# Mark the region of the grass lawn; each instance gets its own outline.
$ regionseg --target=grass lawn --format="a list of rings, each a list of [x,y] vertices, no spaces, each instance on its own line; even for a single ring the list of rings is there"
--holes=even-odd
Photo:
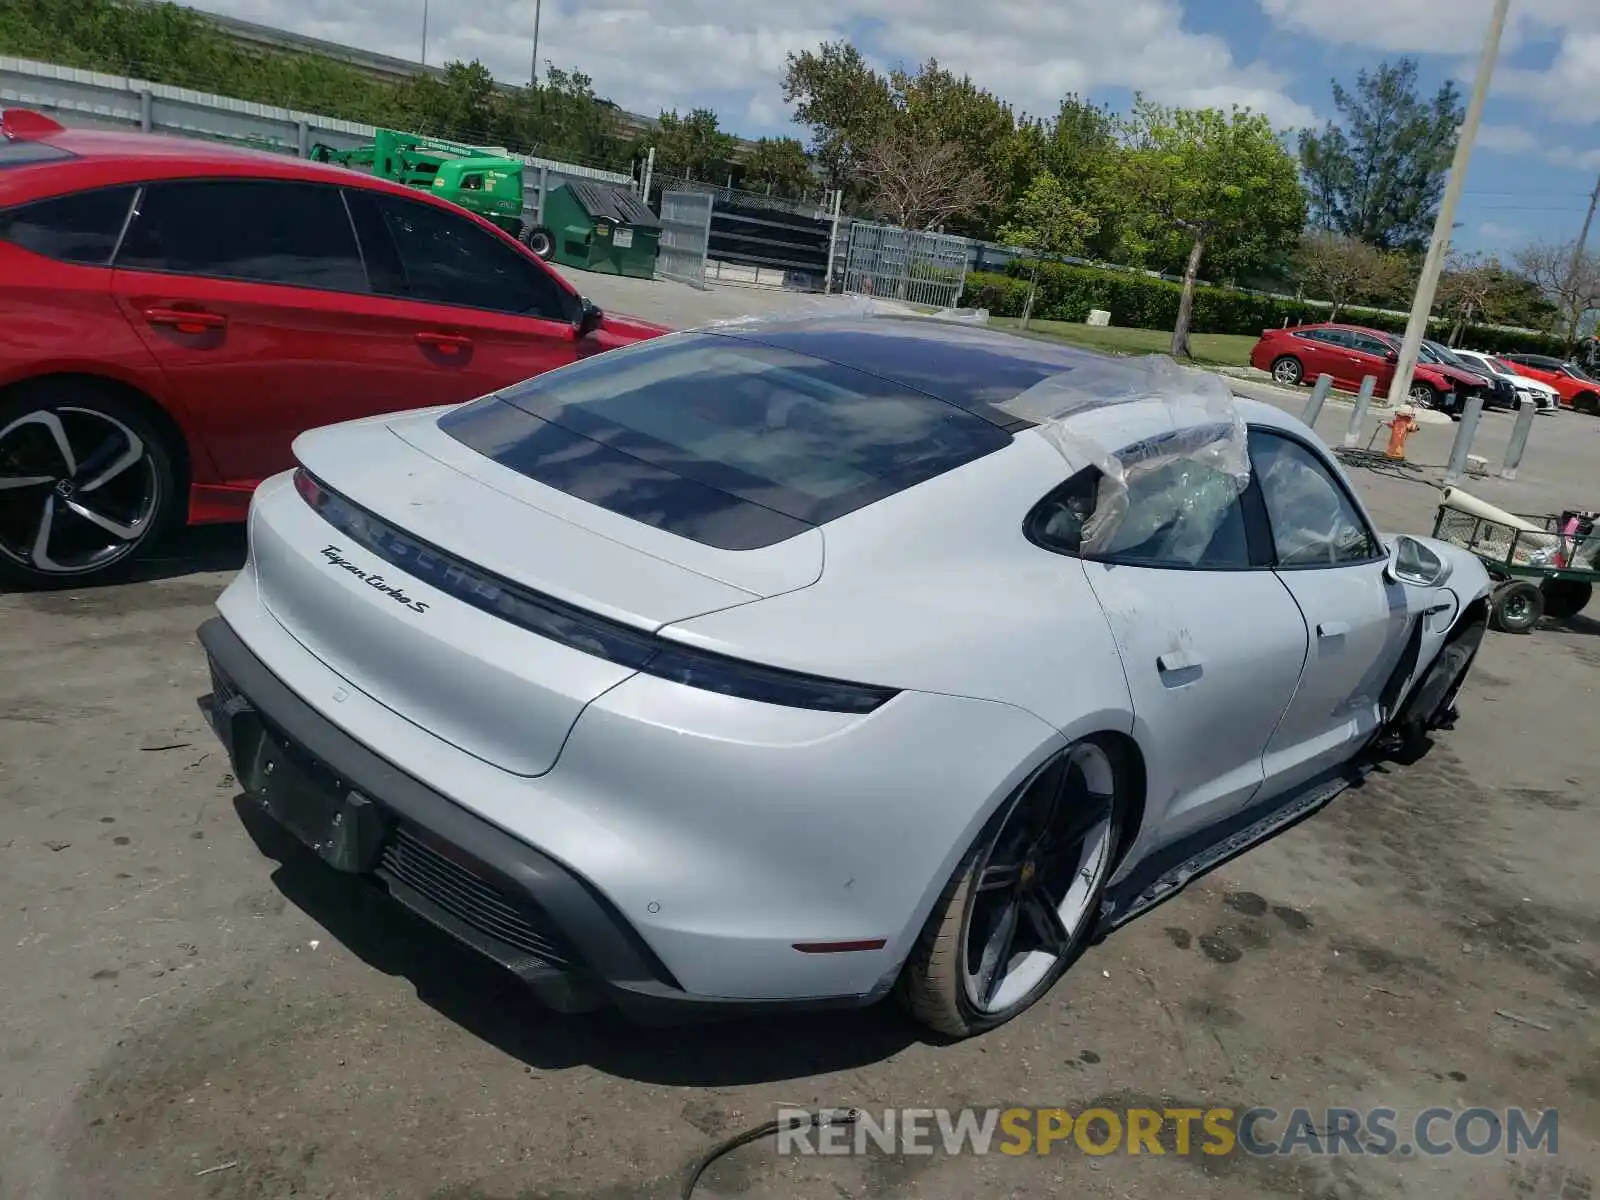
[[[1077,323],[1033,319],[1027,332],[1110,353],[1124,354],[1169,353],[1171,340],[1171,331],[1116,327],[1095,327]],[[1257,339],[1249,336],[1196,333],[1189,338],[1196,366],[1248,366],[1250,351]],[[1019,321],[1015,318],[994,317],[990,323],[1002,328],[1018,329]]]

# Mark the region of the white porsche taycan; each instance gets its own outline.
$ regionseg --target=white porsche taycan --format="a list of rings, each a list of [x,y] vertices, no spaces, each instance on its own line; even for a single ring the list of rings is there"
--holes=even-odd
[[[262,484],[250,513],[248,562],[200,633],[214,677],[207,708],[247,793],[334,867],[367,875],[405,906],[519,974],[550,1005],[569,1010],[611,1002],[641,1017],[870,1003],[896,990],[921,1021],[956,1037],[1004,1023],[1045,994],[1089,942],[1330,799],[1381,744],[1446,725],[1484,630],[1488,580],[1478,560],[1425,538],[1381,537],[1328,451],[1298,421],[1166,360],[1113,360],[980,327],[885,316],[746,324],[670,335],[563,368],[469,404],[324,428],[297,440],[298,469]]]

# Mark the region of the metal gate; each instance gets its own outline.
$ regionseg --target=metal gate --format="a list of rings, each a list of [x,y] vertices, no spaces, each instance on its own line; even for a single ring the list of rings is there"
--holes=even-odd
[[[705,290],[705,266],[710,237],[710,228],[714,199],[710,194],[686,191],[663,191],[659,214],[662,226],[655,275],[659,277],[685,283]]]
[[[968,261],[968,240],[953,235],[913,231],[898,227],[852,221],[844,282],[844,292],[947,309],[956,307],[963,290]]]

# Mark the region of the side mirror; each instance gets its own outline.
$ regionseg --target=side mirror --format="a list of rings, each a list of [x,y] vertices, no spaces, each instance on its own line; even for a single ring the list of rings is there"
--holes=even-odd
[[[1391,362],[1397,362],[1399,357],[1398,352],[1392,349],[1385,350],[1384,356],[1386,361]]]
[[[576,335],[580,339],[592,333],[600,327],[604,319],[604,312],[586,297],[581,300],[580,314],[576,326]]]
[[[1423,587],[1440,587],[1451,576],[1452,568],[1449,562],[1424,543],[1412,537],[1401,535],[1395,539],[1390,551],[1386,574],[1392,581]]]

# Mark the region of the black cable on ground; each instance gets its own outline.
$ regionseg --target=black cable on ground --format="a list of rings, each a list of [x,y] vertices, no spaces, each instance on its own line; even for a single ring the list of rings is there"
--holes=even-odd
[[[691,1200],[699,1181],[712,1162],[732,1151],[777,1132],[786,1122],[782,1119],[774,1119],[723,1140],[712,1147],[694,1163],[687,1175],[680,1196],[680,1200]],[[854,1124],[860,1118],[860,1109],[852,1108],[816,1109],[806,1115],[802,1128],[816,1128],[840,1124]]]

